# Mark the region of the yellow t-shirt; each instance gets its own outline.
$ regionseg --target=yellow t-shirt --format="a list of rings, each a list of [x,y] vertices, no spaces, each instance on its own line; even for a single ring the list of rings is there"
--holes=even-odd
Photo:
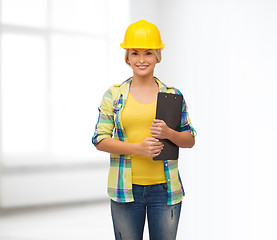
[[[151,137],[151,133],[150,128],[155,118],[156,110],[156,101],[151,103],[145,104],[139,102],[135,100],[129,92],[126,104],[122,112],[122,123],[128,139],[128,142],[133,143],[138,143],[143,141],[147,137]],[[133,154],[131,156],[132,178],[132,183],[142,185],[149,185],[162,183],[166,183],[166,180],[164,170],[164,165],[163,161],[156,161],[152,158],[141,155]]]

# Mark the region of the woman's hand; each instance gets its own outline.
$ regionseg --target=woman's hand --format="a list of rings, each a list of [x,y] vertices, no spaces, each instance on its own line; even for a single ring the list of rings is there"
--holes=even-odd
[[[151,134],[153,138],[166,139],[170,138],[169,137],[170,128],[167,125],[163,120],[158,119],[154,119],[152,125],[152,127],[150,127],[151,131]]]
[[[152,137],[146,137],[145,140],[140,143],[139,142],[137,154],[142,155],[148,157],[154,157],[158,156],[163,148],[163,143],[159,141],[159,140]]]

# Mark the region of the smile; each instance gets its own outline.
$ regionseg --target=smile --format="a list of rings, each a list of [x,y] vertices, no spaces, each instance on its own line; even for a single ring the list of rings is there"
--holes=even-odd
[[[136,65],[139,69],[143,70],[147,68],[149,65]]]

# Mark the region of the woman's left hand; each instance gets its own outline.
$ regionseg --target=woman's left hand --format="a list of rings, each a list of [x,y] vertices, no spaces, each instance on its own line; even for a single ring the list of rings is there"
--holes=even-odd
[[[164,121],[159,119],[154,119],[152,125],[152,127],[150,127],[152,137],[155,138],[163,139],[167,139],[170,131],[170,129]]]

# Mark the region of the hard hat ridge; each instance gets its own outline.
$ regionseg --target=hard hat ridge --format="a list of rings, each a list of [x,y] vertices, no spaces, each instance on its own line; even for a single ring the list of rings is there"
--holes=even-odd
[[[132,48],[155,49],[160,49],[164,48],[164,44],[162,42],[161,38],[160,33],[156,25],[147,21],[143,20],[140,20],[134,23],[133,23],[127,28],[124,39],[124,42],[120,44],[120,46],[125,49]]]

